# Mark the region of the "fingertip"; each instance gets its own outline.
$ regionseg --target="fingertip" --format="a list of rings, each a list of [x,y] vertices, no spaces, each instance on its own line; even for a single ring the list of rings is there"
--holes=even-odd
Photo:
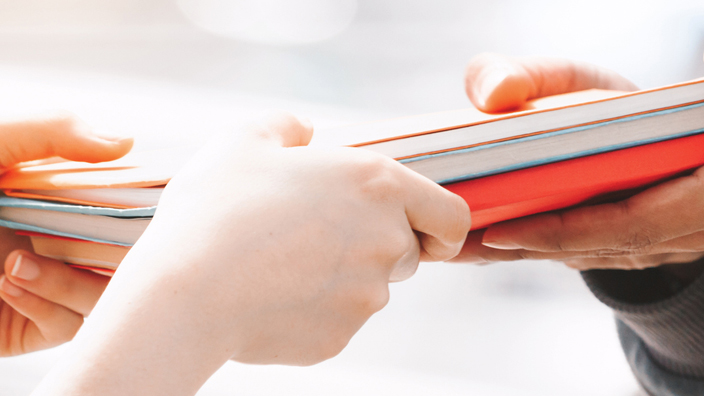
[[[506,250],[518,250],[524,247],[520,245],[507,236],[502,234],[499,227],[489,227],[484,233],[482,237],[481,243],[482,245],[493,249]]]
[[[300,142],[299,146],[304,146],[308,145],[311,141],[314,133],[314,126],[312,122],[309,118],[305,117],[297,116],[299,124],[302,129],[302,133],[300,135]]]
[[[249,127],[248,132],[265,140],[276,142],[277,146],[288,147],[305,146],[309,144],[313,135],[313,124],[308,118],[302,117],[298,117],[288,111],[271,111],[257,123]]]
[[[314,128],[312,121],[307,117],[301,116],[295,116],[298,120],[302,127],[312,132]]]
[[[490,113],[506,111],[520,107],[527,101],[530,93],[530,88],[525,75],[515,62],[506,56],[489,53],[485,53],[477,56],[470,61],[466,69],[465,87],[468,96],[472,102],[479,110]]]
[[[528,85],[523,78],[509,72],[503,71],[491,72],[481,82],[482,97],[483,102],[480,110],[491,113],[503,112],[517,109],[524,105],[528,99],[530,90]]]
[[[134,144],[134,139],[130,137],[106,137],[94,135],[89,139],[94,147],[92,150],[71,151],[68,155],[63,157],[70,160],[87,162],[92,163],[111,161],[121,158],[131,151]]]

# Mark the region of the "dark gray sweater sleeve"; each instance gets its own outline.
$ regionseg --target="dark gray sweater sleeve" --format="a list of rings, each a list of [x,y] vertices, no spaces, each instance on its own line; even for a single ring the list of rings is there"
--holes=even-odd
[[[691,283],[685,285],[659,268],[643,270],[595,270],[582,272],[583,278],[596,297],[615,311],[619,337],[627,359],[637,379],[649,394],[657,396],[675,396],[704,395],[704,276],[700,276]]]

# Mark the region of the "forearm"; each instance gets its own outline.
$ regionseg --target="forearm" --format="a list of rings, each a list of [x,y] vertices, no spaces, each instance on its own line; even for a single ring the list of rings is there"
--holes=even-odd
[[[159,281],[144,270],[144,263],[129,262],[139,257],[129,256],[112,281],[87,323],[77,336],[64,360],[54,368],[35,391],[34,395],[194,395],[202,385],[232,354],[224,348],[219,348],[219,341],[223,338],[221,334],[212,334],[199,300],[192,298],[191,291],[180,289],[181,279],[177,268],[172,278]]]

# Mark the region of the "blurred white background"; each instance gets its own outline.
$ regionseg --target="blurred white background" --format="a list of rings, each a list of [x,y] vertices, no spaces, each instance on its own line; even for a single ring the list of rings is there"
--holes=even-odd
[[[576,58],[612,68],[644,88],[704,76],[704,6],[693,0],[492,1],[448,0],[122,0],[4,0],[0,2],[0,115],[54,108],[70,109],[97,127],[137,136],[142,147],[198,141],[266,107],[284,108],[309,117],[320,126],[467,107],[462,80],[464,66],[471,57],[485,50],[513,55],[544,55]],[[641,395],[619,348],[610,311],[591,297],[577,274],[554,262],[525,262],[478,267],[426,263],[410,281],[392,285],[392,303],[367,324],[338,358],[311,368],[263,367],[228,364],[202,389],[201,395],[394,395]],[[0,361],[0,395],[26,395],[62,352],[58,349]]]

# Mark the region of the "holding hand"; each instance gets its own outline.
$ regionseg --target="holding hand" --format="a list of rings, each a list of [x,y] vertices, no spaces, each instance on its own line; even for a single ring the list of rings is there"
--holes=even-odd
[[[107,285],[108,278],[84,271],[73,269],[58,261],[31,254],[31,244],[28,237],[15,235],[13,230],[0,228],[0,257],[5,258],[4,271],[0,271],[0,343],[0,356],[10,356],[34,351],[55,346],[72,339],[75,334]],[[113,160],[124,156],[132,147],[132,139],[99,137],[91,132],[87,126],[73,116],[63,114],[53,117],[23,121],[0,123],[0,172],[22,162],[48,158],[56,156],[75,161],[96,162]]]
[[[470,234],[463,250],[455,261],[489,262],[528,259],[551,259],[564,261],[570,266],[578,269],[605,268],[636,269],[668,263],[685,263],[704,257],[704,167],[693,174],[660,184],[623,201],[541,214],[497,224]],[[623,90],[637,89],[633,84],[613,72],[583,63],[547,58],[509,58],[496,55],[483,55],[474,59],[467,68],[467,91],[474,104],[483,111],[492,112],[515,108],[534,98],[592,88]]]
[[[153,221],[121,265],[93,315],[92,324],[79,333],[71,361],[56,368],[42,384],[37,394],[74,394],[78,388],[87,394],[194,394],[204,381],[229,358],[246,363],[306,365],[317,363],[338,354],[371,315],[385,306],[389,297],[388,282],[411,277],[420,260],[448,260],[459,252],[470,225],[469,211],[464,200],[388,158],[357,148],[318,149],[307,147],[313,129],[290,115],[280,114],[241,130],[238,134],[219,137],[200,152],[166,187]]]
[[[0,356],[8,356],[21,354],[52,347],[71,340],[83,323],[83,318],[89,314],[107,285],[109,278],[91,272],[74,269],[59,261],[35,255],[26,251],[14,251],[6,258],[4,272],[0,277],[0,321],[2,328],[0,335]]]

